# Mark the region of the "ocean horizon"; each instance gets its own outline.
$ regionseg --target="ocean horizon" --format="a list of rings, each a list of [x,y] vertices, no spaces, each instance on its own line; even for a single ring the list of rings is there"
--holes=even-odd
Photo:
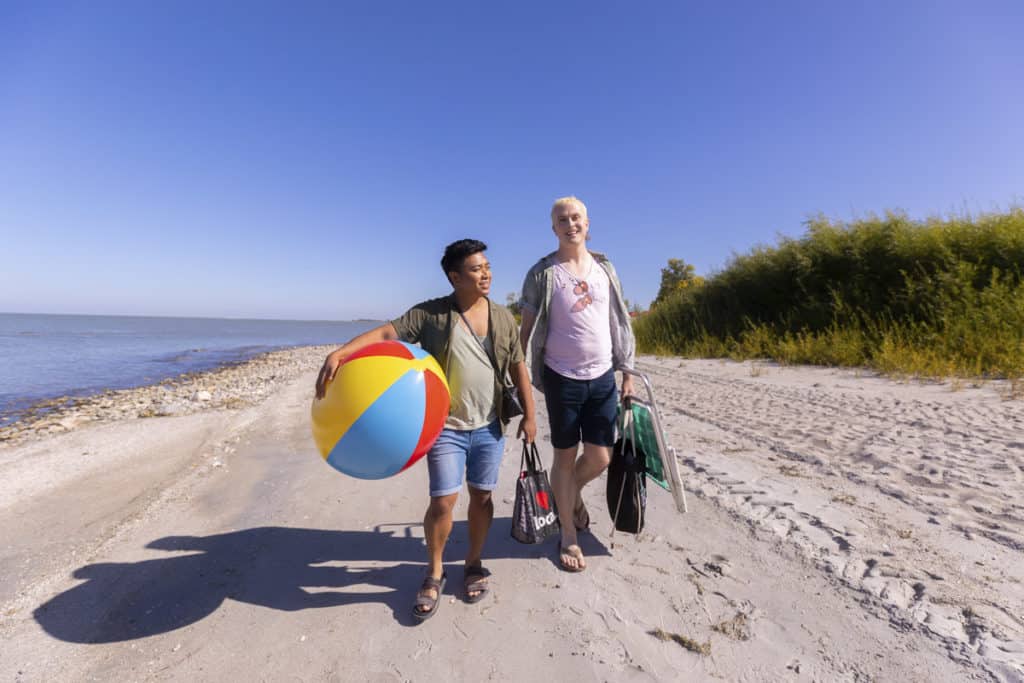
[[[108,315],[0,313],[0,414],[0,427],[15,421],[37,402],[64,396],[82,397],[113,389],[123,389],[153,384],[187,373],[211,370],[243,361],[265,352],[302,346],[339,344],[380,323],[372,320],[336,321]]]

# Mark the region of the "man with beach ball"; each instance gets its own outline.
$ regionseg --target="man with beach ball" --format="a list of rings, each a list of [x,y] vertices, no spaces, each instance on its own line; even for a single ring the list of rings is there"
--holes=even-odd
[[[429,567],[413,604],[413,617],[422,621],[436,613],[447,578],[443,565],[443,551],[453,525],[452,511],[465,478],[470,496],[468,511],[469,545],[465,559],[463,586],[467,602],[478,602],[488,593],[488,571],[482,566],[482,549],[493,518],[492,492],[496,487],[504,447],[503,426],[510,419],[502,414],[501,390],[506,374],[517,388],[524,413],[516,434],[531,443],[536,436],[535,409],[516,322],[507,308],[490,301],[491,272],[484,242],[464,238],[447,246],[440,263],[453,289],[451,294],[417,304],[396,319],[352,339],[326,357],[316,383],[316,398],[323,399],[329,385],[346,359],[374,344],[394,339],[419,345],[441,365],[450,390],[450,408],[442,430],[427,454],[431,498],[424,520]]]

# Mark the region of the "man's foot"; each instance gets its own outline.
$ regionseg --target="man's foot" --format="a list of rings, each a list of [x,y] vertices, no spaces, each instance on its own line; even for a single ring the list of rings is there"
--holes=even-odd
[[[575,528],[576,526],[577,531],[589,531],[590,523],[590,517],[589,512],[584,503],[580,500],[573,513]]]
[[[576,544],[564,546],[559,542],[559,559],[561,568],[566,571],[571,572],[582,572],[586,567],[585,560],[581,548]]]
[[[464,583],[464,588],[466,595],[466,601],[471,604],[478,602],[484,598],[489,591],[488,578],[490,572],[479,565],[465,566]]]
[[[418,592],[413,608],[413,616],[418,620],[423,621],[431,617],[437,611],[440,597],[446,582],[447,575],[444,571],[440,579],[436,579],[428,574],[424,579]]]

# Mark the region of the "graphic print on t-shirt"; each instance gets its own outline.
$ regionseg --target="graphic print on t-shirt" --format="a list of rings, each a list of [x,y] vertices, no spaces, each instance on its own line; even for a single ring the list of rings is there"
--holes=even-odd
[[[568,309],[570,313],[579,313],[596,301],[607,302],[607,278],[591,278],[595,265],[591,260],[591,266],[587,274],[581,278],[575,276],[561,264],[557,264],[555,271],[555,288],[560,291],[562,298],[569,298],[572,302]],[[571,288],[571,296],[564,291]]]

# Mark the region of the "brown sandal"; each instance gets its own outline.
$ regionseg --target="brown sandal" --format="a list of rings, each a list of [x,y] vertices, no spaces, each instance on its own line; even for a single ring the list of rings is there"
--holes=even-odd
[[[482,565],[474,565],[465,568],[464,581],[464,588],[466,595],[466,602],[472,604],[480,601],[489,593],[489,587],[487,578],[491,573],[482,567]],[[476,593],[476,595],[470,595],[470,593]]]
[[[433,616],[439,606],[441,595],[447,579],[447,574],[445,571],[440,579],[436,579],[428,574],[423,580],[412,609],[413,616],[421,622]],[[425,592],[434,590],[436,594],[433,598]]]

